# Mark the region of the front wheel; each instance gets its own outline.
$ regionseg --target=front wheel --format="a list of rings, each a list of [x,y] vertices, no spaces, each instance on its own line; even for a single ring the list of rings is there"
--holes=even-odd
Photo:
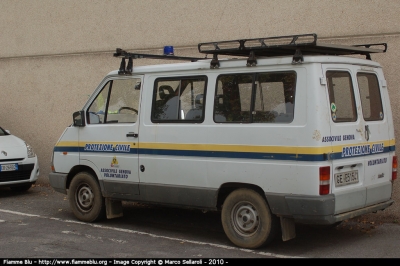
[[[262,196],[253,190],[249,189],[238,189],[229,194],[223,205],[221,214],[222,224],[227,237],[236,245],[240,247],[253,249],[258,248],[272,241],[278,230],[278,218],[271,213],[266,201]]]
[[[81,172],[74,176],[71,182],[68,193],[68,197],[71,208],[75,216],[80,220],[86,222],[93,222],[104,218],[105,214],[105,202],[102,196],[100,187],[96,179],[89,173],[85,172]]]

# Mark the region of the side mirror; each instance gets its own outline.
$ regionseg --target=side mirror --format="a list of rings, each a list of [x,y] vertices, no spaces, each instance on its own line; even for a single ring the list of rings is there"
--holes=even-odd
[[[81,111],[74,112],[73,115],[73,125],[77,127],[81,127],[85,126],[85,113],[82,109]]]

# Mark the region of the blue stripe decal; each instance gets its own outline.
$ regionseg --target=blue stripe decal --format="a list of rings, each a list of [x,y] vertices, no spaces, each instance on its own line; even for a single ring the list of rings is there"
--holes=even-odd
[[[276,160],[318,161],[326,161],[328,159],[326,154],[292,154],[270,153],[244,152],[231,152],[209,151],[185,150],[148,149],[143,149],[131,148],[129,152],[103,151],[88,151],[84,150],[84,147],[64,147],[58,146],[54,148],[54,152],[66,152],[99,153],[122,154],[131,154],[152,155],[172,156],[193,157],[218,158],[247,159]],[[356,155],[347,157],[342,157],[342,153],[340,152],[330,154],[330,160],[339,159],[343,159],[382,154],[395,151],[395,146],[394,146],[385,147],[383,152],[360,155]]]
[[[184,156],[197,157],[220,158],[226,158],[249,159],[286,160],[293,160],[316,161],[321,161],[325,160],[325,155],[307,155],[303,154],[301,155],[291,154],[265,153],[239,152],[230,152],[208,151],[179,150],[150,149],[139,149],[139,153],[145,155],[152,155],[175,156]]]
[[[333,152],[330,156],[330,159],[342,159],[353,158],[365,156],[370,156],[375,155],[388,153],[394,151],[394,146],[389,146],[391,147],[384,147],[383,152],[371,153],[368,154],[354,155],[348,157],[344,157],[342,156],[342,152],[334,153]]]
[[[93,153],[101,153],[120,154],[136,154],[138,153],[138,149],[136,148],[130,148],[130,150],[129,152],[117,151],[88,151],[83,148],[85,147],[69,147],[61,146],[58,146],[54,147],[54,152],[70,152]]]
[[[56,152],[78,152],[80,151],[79,147],[67,147],[61,146],[57,146],[55,147],[54,147],[53,151]]]
[[[129,152],[125,151],[114,151],[116,150],[110,151],[95,151],[91,150],[89,151],[84,149],[84,147],[79,147],[79,151],[82,153],[102,153],[119,154],[138,154],[138,149],[136,148],[130,148]]]

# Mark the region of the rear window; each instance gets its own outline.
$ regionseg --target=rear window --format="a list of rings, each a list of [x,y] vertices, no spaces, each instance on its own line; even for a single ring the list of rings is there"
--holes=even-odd
[[[217,80],[217,85],[214,108],[214,121],[217,123],[289,123],[293,121],[294,115],[295,94],[296,82],[296,72],[270,72],[268,73],[232,74],[219,76]]]
[[[369,121],[374,121],[383,120],[384,115],[382,105],[381,97],[378,80],[376,74],[366,73],[357,73],[357,80],[360,93],[363,114],[364,120]]]
[[[330,105],[332,121],[336,122],[353,122],[357,120],[357,114],[353,86],[350,73],[343,71],[327,71],[326,75],[329,94]]]

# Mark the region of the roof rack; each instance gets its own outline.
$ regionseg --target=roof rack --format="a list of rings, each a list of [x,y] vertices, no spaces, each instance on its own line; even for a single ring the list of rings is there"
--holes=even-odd
[[[343,45],[323,44],[317,44],[317,35],[313,32],[312,34],[292,35],[250,39],[243,39],[224,41],[201,43],[198,44],[198,49],[200,53],[214,55],[210,63],[210,68],[219,68],[219,64],[218,55],[241,56],[248,57],[246,66],[257,66],[257,57],[288,56],[293,55],[292,65],[304,62],[303,55],[365,55],[367,60],[371,60],[370,53],[383,53],[387,51],[387,43],[366,44],[347,46]],[[122,58],[118,74],[123,75],[128,75],[132,74],[133,66],[133,59],[145,58],[173,60],[182,60],[194,62],[205,58],[187,57],[177,56],[173,55],[173,46],[166,46],[164,49],[164,55],[149,54],[131,53],[119,48],[117,48],[113,56]],[[128,63],[126,66],[126,59],[128,59]]]
[[[205,58],[186,57],[176,56],[172,54],[166,55],[167,54],[162,55],[150,54],[130,53],[120,48],[116,48],[116,53],[113,54],[114,57],[120,57],[122,58],[120,66],[118,73],[120,75],[130,75],[132,74],[133,66],[133,59],[147,58],[154,59],[175,60],[181,60],[194,62],[198,60],[204,59]],[[126,65],[126,59],[128,59],[128,65]]]
[[[200,53],[208,54],[212,54],[213,58],[211,64],[211,68],[219,68],[218,55],[243,56],[248,57],[247,66],[255,66],[257,63],[256,56],[262,57],[283,56],[293,55],[293,64],[304,62],[303,55],[365,55],[367,59],[371,60],[370,53],[382,53],[387,51],[387,43],[382,43],[355,45],[351,46],[327,44],[317,44],[317,36],[314,32],[313,34],[292,35],[250,39],[243,39],[227,41],[200,43],[198,45],[198,49]],[[381,48],[370,48],[378,46]]]

